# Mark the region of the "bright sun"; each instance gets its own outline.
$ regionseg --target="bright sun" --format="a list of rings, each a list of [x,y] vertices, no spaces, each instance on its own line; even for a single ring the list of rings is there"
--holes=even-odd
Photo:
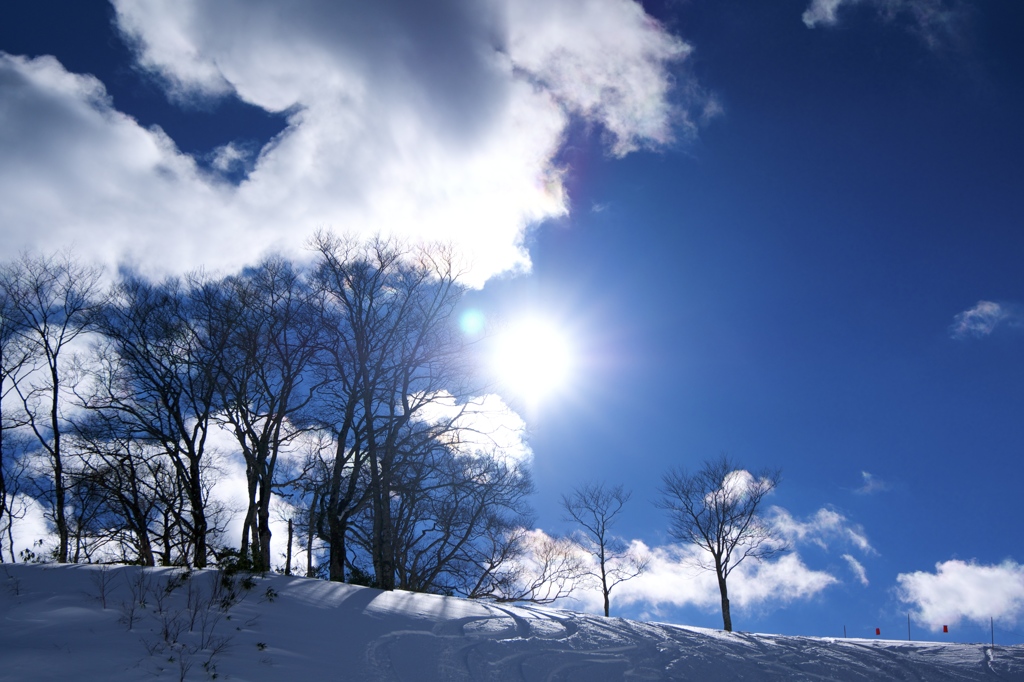
[[[565,387],[571,375],[573,360],[573,348],[565,331],[552,322],[538,317],[529,317],[517,321],[501,332],[495,340],[493,364],[498,377],[505,386],[529,403],[536,403]]]

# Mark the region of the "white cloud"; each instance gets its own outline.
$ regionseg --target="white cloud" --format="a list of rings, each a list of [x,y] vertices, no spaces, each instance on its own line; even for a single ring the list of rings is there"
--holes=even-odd
[[[35,246],[50,251],[54,245],[73,243],[82,258],[103,259],[116,252],[129,259],[141,255],[136,250],[143,245],[150,261],[199,263],[207,250],[214,253],[233,250],[223,231],[211,229],[224,215],[226,206],[218,188],[204,180],[192,159],[177,153],[172,142],[158,129],[144,130],[134,120],[114,110],[101,83],[92,77],[70,74],[52,57],[29,59],[0,54],[0,78],[5,94],[0,103],[0,205],[0,238],[10,253]],[[246,253],[244,244],[233,248]]]
[[[671,138],[673,113],[667,99],[671,84],[658,65],[680,60],[692,49],[648,17],[639,3],[598,0],[512,0],[507,3],[509,35],[508,52],[515,67],[525,69],[570,110],[602,123],[612,136],[614,153],[621,155],[640,147],[667,143]],[[587,30],[571,30],[572,26],[586,26]]]
[[[856,558],[849,554],[843,554],[842,557],[848,564],[851,570],[857,578],[860,583],[865,587],[869,585],[869,581],[867,577],[866,570],[861,562],[859,562]]]
[[[732,605],[742,609],[771,608],[814,597],[841,580],[828,571],[814,569],[806,565],[799,551],[801,545],[811,544],[827,551],[834,546],[854,549],[866,555],[876,554],[862,527],[832,509],[822,508],[806,520],[799,520],[782,507],[772,506],[765,519],[780,535],[779,539],[789,545],[790,551],[768,561],[747,560],[735,566],[728,578],[729,596]],[[720,609],[720,594],[715,572],[700,567],[707,564],[708,558],[702,549],[692,544],[671,544],[652,547],[635,538],[629,544],[634,554],[649,557],[648,569],[643,574],[616,587],[612,600],[619,605],[643,604],[647,610],[645,617],[656,617],[664,606],[684,607],[689,606],[709,610]],[[588,611],[600,612],[604,605],[597,592],[583,590],[573,594],[573,600]],[[869,584],[865,566],[847,551],[841,555],[859,583],[865,587]],[[754,480],[749,472],[739,471],[731,483],[738,485]]]
[[[213,152],[215,170],[253,165],[248,178],[237,187],[203,170],[158,129],[146,129],[116,110],[96,78],[68,73],[54,58],[27,59],[0,54],[0,78],[6,93],[0,106],[0,238],[10,249],[76,242],[84,257],[128,258],[153,275],[196,267],[235,268],[270,250],[295,252],[315,229],[326,227],[341,231],[451,241],[475,262],[471,278],[477,285],[495,273],[529,267],[522,236],[529,226],[566,212],[568,204],[555,157],[573,115],[602,126],[614,154],[669,143],[675,129],[690,126],[686,113],[671,106],[673,86],[697,108],[705,106],[694,87],[672,69],[690,48],[646,15],[634,0],[478,1],[346,3],[300,0],[283,9],[273,0],[142,2],[114,0],[117,24],[135,46],[141,66],[157,74],[177,101],[215,98],[230,93],[269,111],[288,112],[288,127],[252,161],[232,142]]]
[[[962,619],[986,625],[990,618],[1009,624],[1017,622],[1024,614],[1024,566],[1008,560],[996,565],[981,565],[971,561],[952,560],[936,564],[935,573],[920,571],[898,575],[898,593],[901,600],[915,607],[914,618],[934,631],[945,625],[955,624]]]
[[[712,610],[720,607],[720,595],[715,572],[696,568],[699,549],[693,545],[672,545],[650,548],[639,541],[633,541],[633,548],[651,557],[648,570],[641,576],[619,585],[613,595],[613,600],[620,604],[644,603],[655,610],[665,606],[691,606]],[[828,573],[808,568],[795,551],[769,562],[743,562],[733,571],[728,580],[730,603],[739,608],[750,608],[782,605],[798,600],[812,598],[839,580]]]
[[[841,5],[858,1],[856,0],[813,0],[811,4],[805,11],[802,16],[803,21],[807,27],[812,28],[820,24],[830,26],[838,23],[838,11]]]
[[[463,454],[482,452],[505,458],[511,462],[530,462],[533,453],[526,441],[526,425],[522,417],[506,405],[500,396],[492,394],[471,398],[468,402],[459,403],[450,393],[442,392],[418,410],[416,417],[427,423],[435,423],[445,420],[452,420],[454,447]]]
[[[1016,309],[999,303],[981,300],[974,307],[955,316],[953,324],[950,328],[950,334],[955,339],[964,339],[970,337],[980,338],[991,335],[999,325],[1020,326],[1021,322],[1021,315]]]
[[[8,511],[0,528],[3,532],[3,537],[0,541],[0,549],[4,554],[3,561],[22,561],[20,553],[26,550],[31,551],[40,558],[49,560],[51,551],[57,544],[57,537],[55,532],[51,530],[46,519],[46,509],[36,500],[25,493],[7,497]],[[13,517],[13,524],[8,530],[7,525]],[[41,546],[35,543],[42,541]]]
[[[213,151],[211,165],[219,171],[226,173],[245,168],[250,160],[251,154],[244,146],[234,142],[221,146]]]
[[[862,528],[833,510],[822,508],[804,522],[796,519],[785,509],[772,506],[767,519],[791,547],[791,551],[767,561],[747,560],[735,566],[728,578],[729,597],[732,606],[742,609],[768,609],[816,597],[829,587],[842,581],[828,571],[814,569],[806,565],[799,552],[799,545],[812,544],[827,550],[832,546],[851,547],[865,554],[876,554]],[[656,618],[664,607],[691,607],[711,611],[720,609],[720,593],[715,572],[700,567],[708,562],[703,550],[694,544],[670,544],[652,547],[637,538],[627,543],[633,555],[648,557],[647,570],[641,575],[617,586],[612,594],[612,603],[618,605],[642,605],[645,610],[644,618]],[[603,603],[600,593],[583,585],[569,599],[575,607],[597,613],[602,611]],[[843,553],[842,557],[861,586],[869,585],[865,566],[850,553]],[[592,569],[596,568],[594,557],[587,555],[580,559]],[[550,539],[542,530],[536,530],[531,537]]]
[[[210,430],[206,443],[207,463],[215,471],[216,483],[209,489],[209,508],[219,510],[221,532],[209,538],[212,544],[237,548],[240,542],[248,503],[248,487],[245,461],[235,435],[231,428],[224,423]],[[285,498],[276,495],[271,498],[269,526],[271,531],[271,566],[284,567],[288,541],[287,519],[293,518],[300,524],[295,507]],[[282,448],[278,453],[277,466],[279,472],[289,466],[300,467],[307,451],[317,445],[316,435],[310,433],[300,435]],[[293,566],[305,563],[305,550],[297,537],[293,539]]]
[[[861,526],[850,522],[845,516],[831,509],[821,508],[805,521],[801,521],[794,517],[786,510],[779,507],[772,507],[769,514],[769,520],[790,543],[812,543],[827,551],[831,545],[853,546],[864,554],[876,554]]]
[[[629,542],[632,553],[649,558],[647,570],[639,576],[616,586],[612,594],[613,606],[642,605],[650,617],[656,617],[664,607],[691,607],[716,612],[720,607],[721,599],[715,571],[699,569],[700,549],[693,545],[673,544],[651,547],[639,540]],[[840,581],[828,572],[809,568],[796,551],[770,561],[749,561],[742,563],[733,570],[728,579],[730,604],[735,608],[750,610],[780,607],[795,601],[811,599]],[[600,590],[588,589],[584,585],[570,597],[575,607],[598,614],[604,609]],[[594,559],[590,555],[581,558],[594,568]]]
[[[840,20],[840,10],[847,6],[864,5],[872,7],[884,21],[889,22],[902,18],[908,21],[912,30],[930,47],[934,49],[951,41],[956,41],[965,11],[961,0],[812,0],[802,15],[803,23],[809,28],[820,26],[836,26]]]
[[[872,474],[866,471],[861,471],[862,483],[861,487],[857,488],[854,492],[861,495],[870,495],[879,492],[883,492],[889,490],[889,485],[884,481],[878,478]]]

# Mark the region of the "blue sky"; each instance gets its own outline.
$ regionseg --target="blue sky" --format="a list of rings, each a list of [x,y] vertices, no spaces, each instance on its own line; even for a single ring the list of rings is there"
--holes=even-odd
[[[319,226],[452,240],[470,255],[479,289],[466,302],[492,320],[542,314],[568,331],[577,360],[564,389],[531,407],[505,396],[525,417],[537,488],[537,525],[549,533],[564,532],[558,498],[583,479],[623,483],[635,494],[617,531],[655,551],[664,570],[635,587],[615,613],[717,627],[716,594],[702,602],[700,581],[673,579],[666,519],[652,504],[663,472],[725,451],[751,469],[782,467],[784,481],[770,502],[795,545],[789,560],[751,584],[733,617],[737,629],[812,635],[873,634],[905,637],[908,610],[919,637],[950,621],[953,640],[982,641],[994,616],[997,641],[1024,640],[1024,569],[1020,541],[1024,396],[1023,186],[1024,8],[1012,2],[973,4],[953,0],[677,1],[580,0],[420,4],[396,0],[360,9],[306,0],[281,15],[270,2],[242,4],[41,2],[2,10],[0,51],[0,234],[6,252],[74,243],[84,256],[113,264],[127,259],[156,275],[201,265],[229,270],[272,249],[296,252]]]

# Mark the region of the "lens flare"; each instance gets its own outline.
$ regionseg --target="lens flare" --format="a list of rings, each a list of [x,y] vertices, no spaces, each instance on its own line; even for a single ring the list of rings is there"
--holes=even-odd
[[[466,334],[470,336],[476,336],[483,332],[486,323],[486,319],[483,313],[476,309],[467,309],[459,316],[459,325],[461,330]]]

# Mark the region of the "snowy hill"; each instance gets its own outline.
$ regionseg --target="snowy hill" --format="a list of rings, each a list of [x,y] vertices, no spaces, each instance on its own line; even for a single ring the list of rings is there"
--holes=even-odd
[[[684,680],[1024,680],[1024,647],[757,635],[624,620],[523,605],[513,606],[402,592],[385,593],[372,589],[276,575],[250,578],[240,575],[226,581],[214,570],[185,574],[173,569],[144,570],[131,567],[0,565],[0,680],[236,680],[257,681],[318,679],[335,680]]]

